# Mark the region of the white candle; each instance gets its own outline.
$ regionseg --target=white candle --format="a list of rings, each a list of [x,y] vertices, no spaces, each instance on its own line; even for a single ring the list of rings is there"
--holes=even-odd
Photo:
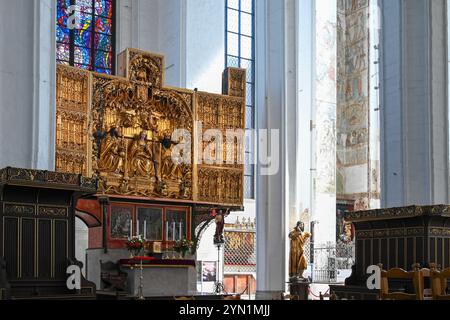
[[[175,241],[175,230],[176,226],[175,228],[175,222],[172,222],[172,240]]]
[[[147,238],[147,222],[148,221],[144,220],[144,240],[148,239]]]
[[[169,241],[169,223],[170,222],[166,221],[166,241]]]
[[[140,236],[139,229],[139,220],[137,220],[137,227],[136,232],[137,236]]]
[[[182,224],[180,221],[179,226],[179,240],[182,240]]]
[[[134,237],[133,236],[133,222],[134,221],[130,220],[130,238]]]

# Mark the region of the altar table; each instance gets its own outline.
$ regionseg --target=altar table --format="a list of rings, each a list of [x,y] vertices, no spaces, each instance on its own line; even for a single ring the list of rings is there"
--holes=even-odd
[[[142,260],[143,288],[143,294],[145,298],[154,297],[164,297],[187,296],[192,296],[196,294],[196,290],[197,274],[194,260],[175,260],[169,259],[165,260],[157,259]],[[131,295],[138,296],[140,283],[141,269],[141,261],[138,259],[123,259],[119,261],[122,270],[128,274],[128,278],[127,283],[128,287],[128,291]]]

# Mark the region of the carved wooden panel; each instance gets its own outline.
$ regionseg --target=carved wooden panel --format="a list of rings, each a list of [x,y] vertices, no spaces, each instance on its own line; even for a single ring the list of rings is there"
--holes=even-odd
[[[245,121],[246,71],[229,67],[224,73],[223,95],[212,94],[164,86],[165,61],[163,56],[134,49],[128,49],[118,56],[119,77],[87,72],[64,66],[58,66],[57,171],[77,173],[98,177],[100,181],[100,192],[111,195],[134,196],[161,199],[171,199],[243,206],[243,194]],[[197,136],[204,137],[210,129],[215,130],[215,135],[203,142]],[[178,136],[173,135],[174,131],[181,132]]]
[[[161,57],[128,49],[126,56],[129,60],[126,67],[118,67],[125,72],[129,79],[99,75],[95,75],[93,81],[93,105],[92,109],[93,133],[93,151],[92,155],[93,171],[101,180],[101,191],[110,194],[175,199],[192,200],[192,156],[187,163],[176,163],[172,158],[174,148],[183,143],[188,144],[191,151],[193,147],[192,141],[180,138],[175,141],[172,134],[176,130],[185,130],[192,138],[193,132],[193,117],[192,110],[193,92],[186,90],[169,89],[160,87],[163,78],[162,71],[163,61]]]
[[[245,69],[227,68],[224,73],[223,91],[225,95],[218,95],[201,92],[196,93],[196,119],[200,124],[199,128],[203,139],[198,149],[197,184],[197,199],[200,201],[227,204],[243,204],[244,170],[245,118],[246,74]]]
[[[88,155],[89,151],[88,136],[84,133],[88,132],[89,121],[88,117],[90,104],[89,98],[90,94],[90,73],[82,70],[62,65],[58,65],[57,70],[57,110],[56,155],[56,171],[60,172],[81,174],[88,176],[89,170]]]

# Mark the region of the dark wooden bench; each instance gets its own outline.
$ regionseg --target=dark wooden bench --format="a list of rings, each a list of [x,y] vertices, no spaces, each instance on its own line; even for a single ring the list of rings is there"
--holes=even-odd
[[[0,256],[0,300],[4,300],[9,299],[10,284],[9,283],[7,277],[6,265],[6,261],[2,258]]]

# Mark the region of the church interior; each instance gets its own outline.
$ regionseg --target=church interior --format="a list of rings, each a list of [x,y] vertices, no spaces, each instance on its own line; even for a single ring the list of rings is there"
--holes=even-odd
[[[442,0],[0,0],[0,300],[450,300],[450,80],[450,3]]]

